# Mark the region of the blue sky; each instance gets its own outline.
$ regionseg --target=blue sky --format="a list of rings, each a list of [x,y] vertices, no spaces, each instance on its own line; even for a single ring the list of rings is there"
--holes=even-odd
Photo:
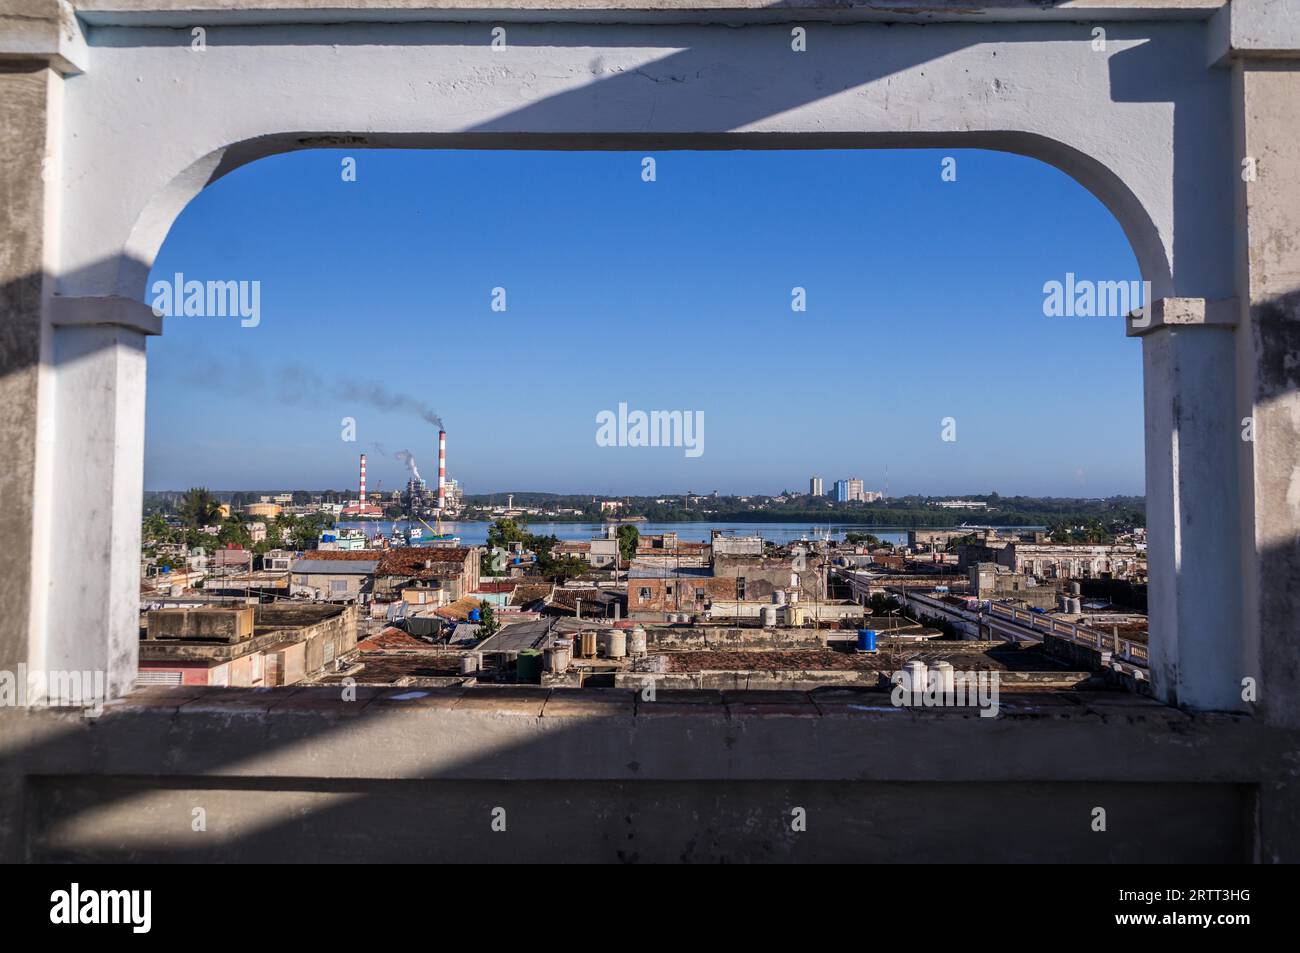
[[[1117,318],[1045,318],[1042,284],[1070,273],[1093,280],[1139,280],[1137,262],[1116,220],[1090,193],[1056,169],[1025,157],[966,150],[656,152],[656,182],[641,181],[642,153],[318,150],[266,158],[206,188],[180,215],[149,279],[260,280],[261,324],[245,328],[234,318],[171,317],[150,347],[145,488],[339,488],[356,485],[357,452],[367,452],[370,487],[396,488],[406,480],[396,450],[411,449],[426,477],[436,477],[434,428],[408,409],[381,409],[354,396],[372,385],[437,410],[448,429],[448,472],[473,493],[525,490],[598,493],[769,492],[855,475],[880,488],[887,464],[890,495],[975,493],[1093,496],[1143,492],[1141,350]],[[595,415],[622,402],[631,409],[703,411],[704,454],[688,458],[681,448],[597,447]],[[946,154],[957,158],[957,181],[942,182],[939,166]],[[506,288],[507,312],[491,311],[492,288]],[[790,310],[794,286],[807,289],[807,311]],[[355,183],[339,175],[346,154],[358,160]],[[956,442],[939,439],[944,417],[956,418]],[[356,442],[342,440],[342,418],[357,420]]]

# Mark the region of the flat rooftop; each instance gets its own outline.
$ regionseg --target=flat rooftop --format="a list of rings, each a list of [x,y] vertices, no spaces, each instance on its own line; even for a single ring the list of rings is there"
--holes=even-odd
[[[525,649],[541,649],[549,640],[555,621],[551,619],[545,619],[532,622],[525,622],[508,625],[478,645],[475,650],[484,653],[517,653]]]
[[[460,653],[443,651],[411,651],[407,652],[363,652],[351,661],[358,662],[365,666],[358,672],[333,673],[315,680],[319,684],[340,684],[348,678],[361,685],[393,685],[400,680],[441,679],[460,676]]]
[[[711,567],[678,567],[656,563],[652,564],[646,564],[635,561],[628,571],[628,580],[645,579],[702,578],[711,578],[714,574]]]

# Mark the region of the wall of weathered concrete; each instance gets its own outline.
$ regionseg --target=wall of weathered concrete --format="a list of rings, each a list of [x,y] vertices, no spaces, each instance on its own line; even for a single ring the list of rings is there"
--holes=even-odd
[[[49,113],[58,97],[57,78],[41,63],[0,63],[0,236],[0,404],[0,427],[7,464],[0,468],[0,601],[0,660],[33,659],[28,638],[33,627],[32,568],[40,538],[35,531],[33,502],[36,495],[37,420],[46,246],[45,242],[46,186],[40,173],[46,156]]]
[[[1260,787],[1285,779],[1298,750],[1295,735],[1261,730],[1248,717],[1194,717],[1125,695],[1000,696],[1000,715],[893,708],[886,692],[746,693],[661,691],[652,702],[633,691],[478,688],[421,691],[358,688],[356,701],[344,701],[337,687],[248,691],[155,688],[91,721],[69,713],[5,711],[0,754],[23,777],[21,798],[0,802],[0,856],[5,859],[328,860],[949,860],[1236,861],[1249,859],[1262,832],[1252,819]],[[1300,841],[1273,832],[1278,858],[1295,860]],[[807,837],[790,830],[795,806],[807,810]],[[491,831],[495,807],[506,809],[506,832]],[[1091,829],[1096,806],[1106,810],[1106,832]],[[195,808],[203,808],[206,831],[194,831]]]
[[[1250,791],[1228,784],[1018,783],[619,781],[497,781],[335,782],[303,788],[249,789],[190,779],[163,787],[134,779],[38,779],[33,783],[32,860],[42,862],[223,862],[396,863],[1050,863],[1245,862]],[[1090,831],[1089,812],[1098,805],[1112,805],[1114,826],[1104,834]],[[209,829],[202,834],[191,831],[192,809],[204,808]],[[1008,804],[1035,805],[1008,825]],[[493,831],[493,808],[504,809],[505,831]],[[794,831],[795,808],[802,810],[806,829]]]
[[[1254,440],[1235,442],[1243,473],[1244,550],[1246,555],[1244,628],[1259,643],[1258,668],[1261,707],[1273,718],[1300,726],[1300,56],[1293,60],[1239,61],[1233,69],[1240,155],[1255,161],[1255,181],[1237,181],[1238,223],[1243,239],[1238,249],[1240,322],[1238,330],[1238,350],[1243,392],[1237,405],[1239,434],[1245,418],[1253,419]]]
[[[656,648],[815,648],[825,645],[827,632],[809,628],[779,628],[771,629],[719,627],[709,626],[697,628],[664,628],[647,630],[647,643],[652,650]]]

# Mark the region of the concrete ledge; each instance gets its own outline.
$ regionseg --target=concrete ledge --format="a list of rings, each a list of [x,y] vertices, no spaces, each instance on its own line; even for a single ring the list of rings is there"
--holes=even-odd
[[[6,0],[0,15],[0,61],[42,60],[63,75],[83,73],[88,67],[89,56],[82,28],[71,5],[65,0]]]
[[[0,759],[24,774],[103,774],[323,778],[752,779],[967,780],[1257,781],[1285,773],[1285,765],[1300,758],[1300,736],[1269,729],[1245,715],[1190,715],[1144,698],[1117,692],[1001,692],[999,717],[982,719],[977,709],[904,709],[893,706],[888,692],[847,689],[809,692],[659,690],[653,702],[632,691],[483,686],[441,689],[311,688],[237,689],[151,687],[109,704],[96,719],[66,709],[11,709],[0,712]]]
[[[51,323],[56,326],[81,326],[110,325],[134,330],[146,335],[159,335],[163,332],[162,317],[155,314],[151,308],[139,301],[117,296],[66,296],[54,295],[51,300]]]
[[[1252,791],[1241,786],[1213,783],[1164,785],[1079,783],[899,784],[865,782],[483,781],[343,782],[269,786],[200,778],[168,783],[139,778],[43,777],[32,779],[23,792],[31,808],[24,859],[40,862],[312,862],[317,863],[432,862],[515,863],[987,863],[1000,861],[1102,863],[1238,863],[1250,860]],[[1092,830],[1096,808],[1106,811],[1106,831]],[[205,826],[196,832],[193,821],[200,810]]]
[[[77,13],[89,23],[131,25],[197,25],[285,23],[453,21],[462,22],[712,23],[736,25],[782,22],[986,22],[1208,19],[1228,0],[1057,0],[1049,5],[1040,0],[769,0],[242,0],[234,11],[229,0],[76,0]]]
[[[1127,318],[1127,337],[1138,337],[1166,327],[1201,326],[1236,327],[1238,317],[1238,304],[1236,299],[1224,299],[1208,300],[1200,298],[1169,298],[1157,299],[1149,304],[1146,315],[1141,310],[1130,313]]]
[[[1208,62],[1210,66],[1225,65],[1234,59],[1269,58],[1300,58],[1300,5],[1293,0],[1233,0],[1215,13],[1211,21],[1208,42]]]
[[[1261,795],[1294,784],[1290,766],[1300,762],[1300,735],[1278,732],[1243,716],[1191,715],[1121,693],[1050,692],[1003,694],[1001,715],[985,719],[972,711],[895,709],[884,691],[748,692],[661,690],[654,702],[630,691],[491,686],[445,689],[312,688],[240,690],[153,687],[110,704],[98,719],[68,710],[0,710],[0,788],[20,795],[0,801],[0,859],[49,861],[611,861],[946,861],[1241,862],[1250,860],[1273,813],[1256,814]],[[1297,848],[1285,815],[1273,831],[1269,856],[1290,858]],[[1096,807],[1105,808],[1113,834],[1102,836],[1090,826]],[[791,827],[796,808],[808,818],[804,834]]]

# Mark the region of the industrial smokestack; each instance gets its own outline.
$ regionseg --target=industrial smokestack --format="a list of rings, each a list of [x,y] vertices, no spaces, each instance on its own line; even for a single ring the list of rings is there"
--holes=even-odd
[[[440,429],[438,437],[438,509],[443,510],[445,502],[445,459],[446,437],[445,430]]]
[[[363,507],[366,503],[366,457],[364,453],[360,455],[359,499],[359,505]]]

